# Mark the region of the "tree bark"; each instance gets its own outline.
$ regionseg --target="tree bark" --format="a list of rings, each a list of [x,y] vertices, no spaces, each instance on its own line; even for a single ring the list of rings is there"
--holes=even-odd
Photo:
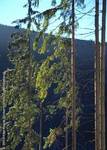
[[[43,150],[43,105],[41,101],[40,106],[40,137],[39,150]]]
[[[99,39],[99,0],[96,0],[95,3],[95,48],[96,46],[95,55],[95,67],[94,82],[94,89],[95,105],[95,150],[101,150],[101,110],[100,105],[101,107],[100,94],[100,54]]]
[[[76,150],[76,56],[75,41],[75,5],[74,7],[75,3],[75,0],[72,0],[72,40],[71,45],[72,43],[71,48],[71,76],[72,92],[72,150]]]
[[[105,143],[105,42],[106,26],[106,6],[107,8],[106,4],[106,0],[103,0],[102,5],[102,23],[101,38],[101,112],[102,116],[101,119],[102,117],[101,122],[101,130],[102,128],[101,132],[102,130],[101,135],[101,141],[102,139],[101,144],[102,149],[100,150],[106,150]]]
[[[27,30],[28,41],[28,45],[29,57],[29,62],[28,66],[29,64],[28,69],[28,77],[29,85],[28,89],[29,97],[29,106],[30,108],[32,98],[32,94],[31,89],[32,87],[31,86],[32,82],[31,84],[32,80],[32,51],[30,45],[31,47],[31,41],[30,43],[31,38],[30,37],[31,23],[31,0],[28,0],[28,21],[27,28],[28,32]],[[31,142],[32,136],[32,128],[31,119],[29,119],[29,140],[28,145],[29,149],[28,147],[29,150],[32,148],[32,140]]]
[[[5,111],[6,107],[6,103],[5,100],[6,102],[5,98],[5,94],[6,82],[6,71],[4,71],[3,76],[3,129],[2,142],[2,146],[4,150],[6,149],[6,109]]]
[[[68,133],[69,135],[68,130],[68,123],[69,119],[68,114],[68,108],[66,108],[66,127],[65,140],[65,150],[68,150],[69,145],[68,147],[69,144],[68,143]]]

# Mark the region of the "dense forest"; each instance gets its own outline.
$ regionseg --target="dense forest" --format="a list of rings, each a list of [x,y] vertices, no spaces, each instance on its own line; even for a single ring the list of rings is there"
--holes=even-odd
[[[106,63],[107,65],[106,38],[106,7],[107,5],[106,0],[98,1],[100,0],[94,0],[95,7],[92,8],[85,13],[81,11],[88,5],[85,5],[86,0],[51,0],[51,4],[49,9],[39,10],[40,0],[26,0],[24,7],[27,11],[27,15],[23,18],[13,20],[14,27],[0,25],[0,102],[0,149],[5,150],[82,150],[106,150],[106,129],[107,125],[106,123],[107,119],[106,115],[107,105],[106,98],[107,78],[107,70]],[[89,13],[93,13],[95,26],[94,32],[95,40],[85,41],[87,40],[76,40],[76,31],[79,26],[79,20],[86,15],[92,15]],[[77,11],[83,15],[78,18]],[[54,27],[53,23],[56,23],[56,27]]]

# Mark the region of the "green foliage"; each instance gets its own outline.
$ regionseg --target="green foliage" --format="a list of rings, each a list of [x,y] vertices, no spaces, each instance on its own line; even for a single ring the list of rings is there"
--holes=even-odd
[[[56,111],[59,109],[63,110],[72,108],[72,103],[71,96],[72,98],[71,80],[71,69],[70,50],[70,46],[69,39],[67,40],[63,39],[58,36],[59,37],[55,37],[52,41],[51,39],[50,45],[54,45],[54,51],[52,48],[51,53],[45,60],[44,60],[39,69],[36,78],[36,87],[38,92],[37,93],[40,100],[42,100],[43,103],[45,99],[46,99],[48,91],[48,90],[52,85],[53,83],[57,85],[55,89],[54,88],[54,93],[59,94],[60,94],[60,98],[57,102],[57,107],[51,100],[51,106],[47,106],[48,113],[51,115],[52,115],[58,112]],[[45,149],[53,144],[56,139],[56,133],[55,135],[56,129],[52,129],[54,130],[50,130],[50,133],[48,137],[46,138],[44,148]],[[67,128],[71,128],[71,123],[70,121]],[[71,115],[71,111],[68,116],[70,117]],[[65,127],[64,127],[65,133],[66,131]]]
[[[48,110],[48,114],[51,115],[55,114],[57,111],[57,106],[53,105],[48,105],[46,109]]]
[[[53,71],[50,67],[49,69],[49,65],[50,57],[44,61],[40,67],[40,68],[37,74],[36,81],[36,86],[38,90],[38,95],[41,100],[44,100],[45,99],[47,95],[47,91],[48,89],[51,85],[53,81],[52,77],[51,74],[52,76],[52,71]]]
[[[26,149],[32,150],[34,149],[34,145],[39,143],[39,135],[33,129],[33,125],[36,118],[39,114],[41,110],[36,106],[35,99],[43,103],[46,98],[48,93],[48,89],[52,86],[53,83],[58,86],[54,89],[54,93],[60,94],[57,107],[53,103],[42,109],[47,109],[48,113],[52,115],[57,112],[57,109],[63,109],[63,110],[72,108],[71,95],[72,97],[71,80],[71,64],[70,55],[71,57],[70,49],[71,43],[70,45],[69,39],[66,40],[61,37],[64,35],[70,35],[71,33],[72,16],[71,11],[71,6],[72,0],[61,0],[57,6],[57,0],[52,0],[52,7],[49,9],[42,12],[36,11],[35,10],[39,5],[39,0],[30,0],[23,6],[28,8],[28,13],[26,18],[16,20],[14,23],[18,23],[20,26],[22,23],[27,24],[27,31],[20,32],[12,34],[10,43],[9,48],[9,58],[14,66],[14,71],[8,74],[6,78],[7,83],[6,86],[6,105],[8,109],[6,115],[6,120],[7,124],[6,128],[7,132],[7,145],[6,149],[14,150],[19,143],[24,141],[23,150],[28,150]],[[40,54],[44,55],[51,51],[51,53],[44,59],[39,62],[33,60],[32,54],[32,50],[30,47],[30,28],[32,23],[34,23],[37,30],[40,31],[33,44],[33,48]],[[51,146],[55,141],[57,136],[63,134],[63,130],[59,127],[50,130],[49,136],[45,140],[44,149]],[[45,33],[48,29],[51,20],[58,15],[62,22],[56,27],[58,28],[55,36],[53,37],[54,30],[50,32],[50,34],[45,36]],[[77,0],[76,3],[79,6],[84,3],[84,0]],[[41,39],[43,40],[41,47],[39,44]],[[71,127],[71,122],[65,128]],[[38,93],[35,93],[35,88]],[[52,50],[49,50],[50,46]],[[69,112],[69,116],[72,114]],[[75,27],[77,24],[75,22]]]
[[[55,34],[57,33],[61,33],[63,35],[67,35],[67,36],[71,34],[73,32],[71,32],[72,16],[72,0],[61,0],[57,5],[57,1],[55,0],[51,0],[51,5],[53,5],[49,7],[52,7],[39,13],[37,13],[39,14],[34,16],[36,17],[40,17],[40,19],[41,23],[40,28],[43,32],[43,33],[47,31],[50,25],[51,20],[54,18],[56,20],[57,20],[58,17],[60,19],[60,23],[59,23],[56,21],[56,24],[58,24],[58,26],[54,28],[57,28],[57,30],[55,29],[51,30],[51,32],[55,32],[53,31],[56,30]],[[82,7],[86,6],[84,4],[84,0],[76,0],[76,5],[74,5],[78,7]],[[78,22],[75,22],[75,26],[79,25],[78,24]]]
[[[36,106],[34,94],[36,93],[32,92],[35,90],[34,82],[34,78],[33,77],[35,73],[35,68],[36,63],[33,62],[33,58],[31,53],[29,53],[28,37],[27,36],[26,32],[22,32],[24,33],[14,33],[12,36],[11,42],[9,48],[9,57],[11,61],[14,65],[14,69],[13,72],[7,74],[6,79],[6,94],[5,92],[6,98],[6,104],[8,108],[8,111],[6,115],[7,127],[6,125],[7,131],[7,142],[10,144],[6,147],[10,149],[10,148],[14,150],[17,145],[24,139],[24,143],[28,145],[29,144],[28,139],[28,137],[32,148],[33,147],[34,147],[35,142],[39,141],[33,139],[38,139],[38,135],[33,131],[32,127],[36,118],[40,111],[38,107]],[[28,62],[29,64],[29,59],[31,59],[31,65],[33,69],[32,77],[32,81],[29,80],[29,67]],[[31,135],[35,135],[32,138]],[[29,90],[29,85],[30,87],[30,93]]]
[[[69,49],[67,47],[65,48],[64,42],[63,40],[59,40],[55,43],[58,44],[58,45],[50,56],[47,56],[46,60],[44,60],[44,61],[40,67],[40,68],[37,74],[36,79],[36,86],[38,90],[38,94],[40,99],[45,99],[47,95],[48,88],[51,87],[52,83],[56,83],[57,84],[57,88],[55,90],[56,93],[60,93],[68,89],[69,89],[70,85],[69,86],[70,76],[70,58],[68,57]],[[58,46],[59,48],[57,51]]]
[[[57,137],[58,136],[63,134],[63,130],[59,127],[58,128],[50,129],[49,134],[45,139],[45,143],[43,148],[46,149],[47,147],[51,147],[51,146],[55,141]]]

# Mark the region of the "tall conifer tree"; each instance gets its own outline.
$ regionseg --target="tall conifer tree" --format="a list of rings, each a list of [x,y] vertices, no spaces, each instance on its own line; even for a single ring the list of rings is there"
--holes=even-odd
[[[94,94],[95,98],[95,148],[96,150],[100,150],[101,148],[101,104],[100,93],[101,95],[100,90],[100,50],[99,35],[99,0],[96,0],[95,3],[95,49],[96,47],[95,56],[95,71],[94,82],[95,96]]]
[[[105,0],[103,0],[102,3],[102,23],[101,38],[101,146],[102,150],[106,150],[106,146],[105,133],[105,43],[106,27],[106,15],[107,1]]]

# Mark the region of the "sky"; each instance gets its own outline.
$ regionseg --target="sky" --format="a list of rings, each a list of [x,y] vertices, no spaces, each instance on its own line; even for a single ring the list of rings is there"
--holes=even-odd
[[[13,26],[12,21],[16,20],[20,18],[24,18],[26,16],[27,12],[26,8],[23,8],[23,6],[26,2],[26,0],[0,0],[0,24],[8,25]],[[83,9],[79,8],[78,9],[76,12],[77,16],[77,18],[82,18],[79,21],[79,26],[76,31],[76,38],[81,39],[90,40],[94,40],[94,8],[91,13],[87,15],[84,15],[84,13],[85,13],[94,7],[94,0],[85,0],[86,8]],[[49,1],[51,2],[51,0],[44,0],[40,0],[40,6],[39,8],[42,12],[45,9],[49,8],[50,4]],[[106,36],[106,40],[107,42],[107,38]],[[83,14],[79,13],[82,12]],[[85,17],[80,17],[83,16]],[[56,25],[55,23],[54,26]],[[60,0],[56,0],[58,1]]]

